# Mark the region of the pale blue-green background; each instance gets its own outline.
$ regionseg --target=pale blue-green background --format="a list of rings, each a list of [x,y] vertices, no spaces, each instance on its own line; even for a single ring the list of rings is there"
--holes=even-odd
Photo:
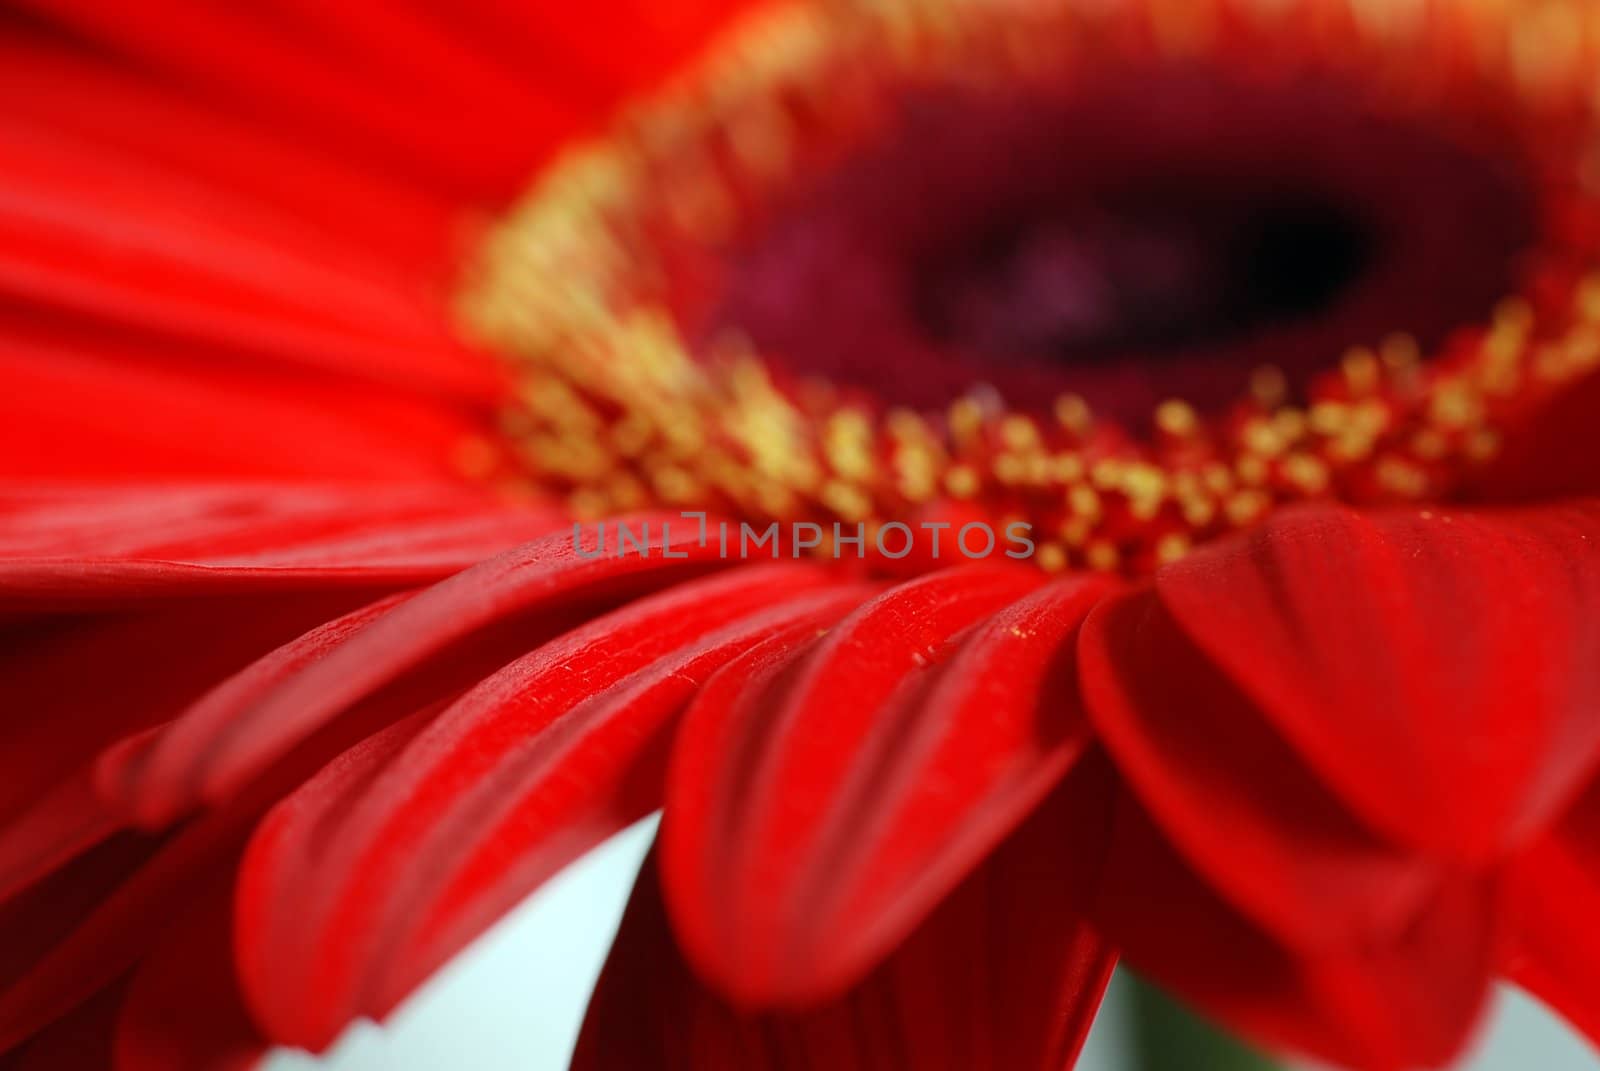
[[[381,1029],[366,1023],[354,1027],[334,1050],[318,1060],[301,1053],[281,1053],[268,1066],[276,1071],[564,1071],[588,995],[622,911],[633,875],[655,832],[653,819],[630,829],[561,875],[434,979]],[[1492,1027],[1463,1071],[1600,1071],[1600,1060],[1535,1003],[1509,991],[1503,995]],[[1080,1071],[1124,1071],[1127,1050],[1122,1041],[1125,1025],[1116,984],[1079,1064]]]

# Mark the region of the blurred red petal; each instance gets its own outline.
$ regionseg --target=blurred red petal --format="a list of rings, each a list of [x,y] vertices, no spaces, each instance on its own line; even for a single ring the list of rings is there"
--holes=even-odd
[[[18,716],[0,719],[0,900],[122,825],[120,815],[96,793],[93,772],[102,750],[166,720],[205,693],[207,688],[272,646],[368,597],[365,592],[302,592],[153,602],[147,609],[108,614],[60,615],[5,626],[5,652],[0,657],[0,707]]]
[[[1497,940],[1498,898],[1492,881],[1456,875],[1442,880],[1408,922],[1385,941],[1352,942],[1301,955],[1285,949],[1227,906],[1185,865],[1138,806],[1127,800],[1119,810],[1105,882],[1092,918],[1132,967],[1240,1034],[1270,1046],[1307,1054],[1348,1068],[1378,1071],[1445,1066],[1458,1055],[1478,1021],[1488,995]]]
[[[826,1005],[788,1013],[743,1013],[727,1003],[693,975],[674,942],[652,857],[644,869],[591,1003],[572,1071],[770,1071],[808,1066],[838,1071],[1007,1071],[1070,1068],[1094,1018],[1114,959],[1108,947],[1085,925],[1078,911],[1099,877],[1111,784],[1101,763],[1092,763],[1076,772],[863,981]]]
[[[165,841],[113,833],[121,815],[97,805],[89,778],[101,750],[170,717],[220,678],[309,627],[395,588],[397,580],[438,579],[489,548],[514,542],[531,525],[548,531],[548,514],[477,506],[455,513],[469,498],[456,491],[350,494],[277,488],[114,492],[42,488],[7,490],[0,525],[0,598],[16,615],[3,626],[13,634],[0,674],[8,707],[30,715],[5,722],[8,761],[0,810],[0,883],[7,897],[0,906],[0,1047],[23,1039],[108,984],[149,951],[163,922],[182,912],[192,890],[225,863],[265,808],[314,769],[318,747],[331,754],[385,723],[366,721],[319,734],[222,808],[190,823]],[[28,584],[43,573],[53,586]],[[99,547],[96,561],[76,556]]]
[[[177,917],[154,951],[134,971],[116,1022],[114,1045],[116,1071],[243,1071],[256,1066],[268,1048],[243,1006],[234,969],[232,951],[231,882],[222,882],[191,910]]]
[[[1406,842],[1476,863],[1526,843],[1570,800],[1600,758],[1600,615],[1600,501],[1509,511],[1461,511],[1442,508],[1365,512],[1328,508],[1281,514],[1246,538],[1218,543],[1157,574],[1158,595],[1181,629],[1254,703],[1295,751],[1364,819]]]
[[[86,766],[73,775],[45,790],[0,824],[0,903],[122,828],[123,824],[97,793],[92,767]]]
[[[204,348],[186,355],[168,340],[141,342],[116,329],[75,323],[73,331],[41,331],[0,309],[0,376],[10,388],[0,399],[0,474],[9,479],[92,479],[96,481],[231,478],[236,479],[464,482],[458,461],[465,441],[484,426],[483,406],[466,407],[420,394],[238,362],[227,352]]]
[[[4,1052],[77,1007],[120,977],[150,946],[164,921],[185,902],[179,889],[168,887],[168,900],[133,923],[115,907],[105,910],[120,887],[136,884],[141,872],[151,872],[166,845],[159,839],[132,834],[117,834],[0,905],[0,1052]],[[100,930],[107,940],[80,942],[61,959],[56,951],[81,933],[114,916],[113,924]]]
[[[828,998],[859,979],[1008,831],[1066,770],[1084,745],[1087,729],[1076,704],[1070,644],[1078,623],[1105,587],[1093,581],[1064,582],[1028,599],[1042,580],[1032,571],[970,565],[899,586],[863,607],[813,647],[791,658],[775,651],[755,651],[720,672],[696,702],[676,748],[661,847],[666,896],[692,962],[732,999],[752,1006],[783,1006]]]
[[[124,783],[118,794],[145,822],[162,822],[203,800],[221,801],[303,740],[356,705],[389,689],[404,691],[403,713],[467,687],[505,662],[600,609],[732,563],[717,557],[715,547],[687,543],[668,558],[658,542],[651,553],[597,553],[592,529],[582,550],[569,529],[485,561],[393,606],[380,608],[307,635],[218,687],[158,736],[142,743],[138,754],[118,756],[107,777]]]
[[[1085,700],[1097,731],[1125,778],[1182,854],[1236,907],[1283,937],[1302,944],[1335,944],[1393,931],[1431,891],[1436,869],[1424,859],[1385,843],[1356,821],[1277,734],[1267,715],[1258,709],[1195,648],[1148,586],[1104,604],[1091,615],[1081,634],[1080,664]]]
[[[351,590],[377,593],[440,580],[505,549],[564,526],[564,517],[548,508],[513,508],[454,487],[366,488],[268,484],[235,486],[191,485],[121,488],[98,486],[29,486],[0,484],[0,614],[149,608],[154,602],[200,596]]]
[[[366,158],[461,197],[506,195],[531,162],[537,149],[572,131],[572,120],[547,104],[522,115],[503,109],[497,100],[478,101],[476,110],[452,106],[446,86],[431,98],[424,80],[380,76],[362,50],[350,51],[310,19],[274,4],[255,9],[193,11],[178,4],[159,4],[132,20],[90,1],[42,0],[29,6],[97,39],[139,65],[157,67],[198,94],[225,101],[331,148],[337,144],[342,155]]]
[[[734,654],[769,637],[807,638],[864,598],[861,588],[839,585],[825,569],[796,564],[741,569],[638,600],[523,657],[469,692],[412,741],[378,744],[340,762],[280,807],[258,833],[242,873],[239,924],[241,967],[253,1008],[278,1041],[322,1047],[355,1015],[383,1016],[420,981],[535,886],[588,847],[659,805],[667,731],[706,675]]]
[[[131,20],[87,0],[32,0],[30,8],[96,40],[97,44],[204,97],[227,102],[253,120],[285,130],[334,154],[359,160],[468,202],[492,203],[512,195],[561,139],[591,124],[638,80],[659,78],[698,47],[739,5],[722,0],[698,0],[674,18],[639,0],[609,7],[603,19],[585,8],[561,17],[544,16],[544,5],[514,9],[490,2],[449,18],[420,9],[397,12],[390,6],[360,3],[334,13],[315,5],[280,3],[254,8],[198,11],[165,2]],[[627,71],[626,85],[614,74],[584,95],[563,84],[607,71]],[[620,25],[626,33],[601,32]],[[434,77],[417,79],[420,68]]]
[[[101,993],[93,1000],[61,1018],[23,1045],[0,1056],[0,1071],[106,1071],[114,1066],[114,1039],[116,1023],[126,987],[119,984]]]
[[[440,281],[459,207],[392,174],[301,145],[277,132],[226,115],[214,101],[176,91],[138,71],[71,48],[70,39],[44,32],[22,32],[12,25],[0,40],[0,91],[10,103],[8,118],[98,146],[105,158],[140,159],[147,167],[206,190],[222,191],[279,214],[298,230],[337,236],[346,252],[388,258],[389,264]]]
[[[1600,901],[1600,787],[1594,785],[1549,834],[1509,868],[1513,931],[1507,973],[1551,1005],[1600,1047],[1600,915],[1595,910]]]
[[[296,488],[24,489],[0,490],[0,608],[44,613],[3,623],[9,639],[0,662],[0,707],[26,714],[0,726],[0,900],[119,827],[122,816],[96,798],[93,772],[103,750],[166,722],[217,683],[284,641],[402,585],[437,579],[554,523],[549,514],[487,506],[458,491],[337,493]]]

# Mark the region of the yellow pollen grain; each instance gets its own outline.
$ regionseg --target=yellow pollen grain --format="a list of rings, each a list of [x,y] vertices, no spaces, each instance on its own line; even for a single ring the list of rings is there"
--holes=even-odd
[[[1180,509],[1186,524],[1197,530],[1208,528],[1215,520],[1217,509],[1215,502],[1208,498],[1196,496],[1183,498]]]
[[[1169,564],[1185,556],[1190,550],[1192,546],[1190,539],[1181,533],[1172,533],[1161,538],[1156,545],[1156,558],[1159,564]]]
[[[1073,452],[1065,452],[1054,455],[1050,460],[1050,477],[1059,483],[1068,484],[1081,480],[1085,474],[1085,467],[1081,456]]]
[[[1266,460],[1257,455],[1243,454],[1237,460],[1235,469],[1239,479],[1243,484],[1254,487],[1260,487],[1268,481],[1270,474],[1270,468]]]
[[[1312,430],[1321,436],[1330,437],[1340,434],[1348,424],[1348,408],[1341,403],[1332,401],[1322,401],[1314,404],[1308,413],[1308,422]]]
[[[951,404],[948,413],[948,421],[951,432],[958,442],[972,440],[982,428],[984,414],[981,404],[972,398],[962,398]]]
[[[1164,432],[1177,438],[1185,438],[1196,432],[1199,426],[1199,417],[1192,406],[1180,400],[1168,400],[1158,406],[1155,416],[1156,425]]]
[[[867,520],[871,511],[871,501],[860,489],[842,481],[834,480],[825,484],[820,495],[821,500],[824,505],[845,520],[854,522]]]
[[[1381,370],[1379,360],[1370,348],[1363,347],[1353,347],[1345,353],[1339,365],[1347,386],[1353,395],[1360,397],[1373,393],[1379,387]]]
[[[1022,452],[1037,448],[1040,443],[1039,431],[1034,422],[1023,416],[1011,416],[1002,420],[1000,426],[1001,439],[1010,450]]]
[[[1215,462],[1207,465],[1202,472],[1202,478],[1207,488],[1216,495],[1224,495],[1231,492],[1235,488],[1236,484],[1233,473],[1228,466],[1220,462]]]
[[[1273,424],[1264,420],[1256,419],[1248,422],[1243,429],[1243,443],[1248,450],[1268,458],[1277,457],[1287,449],[1288,444],[1283,436]]]
[[[1305,493],[1312,495],[1317,495],[1326,491],[1330,483],[1330,476],[1327,464],[1320,459],[1306,454],[1296,454],[1285,460],[1283,468],[1286,478]]]
[[[1013,486],[1023,483],[1028,475],[1028,466],[1024,458],[1012,453],[1004,453],[996,456],[993,461],[992,468],[996,478],[1002,485]]]
[[[1482,404],[1465,383],[1453,383],[1439,390],[1434,394],[1429,407],[1430,416],[1436,422],[1447,427],[1460,428],[1474,424],[1482,417]]]
[[[1427,475],[1415,465],[1403,459],[1395,457],[1386,457],[1380,460],[1376,473],[1380,485],[1390,492],[1401,497],[1415,497],[1423,493],[1427,487]]]
[[[1286,445],[1300,441],[1306,436],[1308,421],[1305,411],[1292,407],[1284,407],[1276,412],[1272,419],[1272,429]]]
[[[1068,491],[1067,504],[1075,516],[1091,519],[1098,519],[1102,513],[1102,501],[1098,492],[1092,487],[1086,484],[1076,484]]]
[[[1059,534],[1061,538],[1067,545],[1075,548],[1084,546],[1094,532],[1094,522],[1087,518],[1077,517],[1063,521],[1059,527]]]
[[[1125,472],[1125,465],[1121,460],[1107,458],[1097,461],[1090,469],[1089,474],[1090,480],[1094,487],[1101,491],[1108,491],[1116,489],[1120,486]]]
[[[1270,500],[1266,494],[1256,490],[1244,490],[1230,496],[1225,505],[1225,512],[1230,523],[1237,527],[1242,527],[1252,523],[1270,507]]]
[[[1103,572],[1114,572],[1121,566],[1121,553],[1115,544],[1107,540],[1094,540],[1084,550],[1085,561],[1092,570]]]
[[[1092,415],[1087,401],[1077,394],[1066,394],[1057,399],[1054,408],[1055,417],[1061,427],[1080,437],[1087,434],[1092,429]]]
[[[945,478],[945,489],[956,498],[966,499],[971,498],[977,494],[981,486],[981,482],[977,472],[971,466],[959,465],[950,469]]]
[[[1061,545],[1053,542],[1042,542],[1035,553],[1035,560],[1039,567],[1048,573],[1059,573],[1065,569],[1068,561],[1066,552]]]
[[[1577,294],[1577,309],[1581,318],[1592,324],[1600,324],[1600,275],[1586,277],[1580,285]]]

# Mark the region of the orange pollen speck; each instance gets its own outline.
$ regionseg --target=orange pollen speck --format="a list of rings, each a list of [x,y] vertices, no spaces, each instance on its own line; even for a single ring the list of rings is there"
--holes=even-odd
[[[917,0],[776,7],[741,25],[702,67],[627,114],[612,136],[568,151],[492,231],[459,298],[463,324],[514,367],[520,388],[501,425],[513,468],[498,475],[566,496],[579,513],[597,517],[650,504],[715,511],[752,522],[806,520],[875,526],[909,518],[943,500],[1033,525],[1040,568],[1144,572],[1292,502],[1332,498],[1353,503],[1442,500],[1457,492],[1556,392],[1600,367],[1600,279],[1590,245],[1600,241],[1593,161],[1571,146],[1592,144],[1600,98],[1586,73],[1600,68],[1600,5],[1463,3],[1452,13],[1390,18],[1371,0],[1311,0],[1292,6],[1258,0],[1015,5]],[[1121,48],[1145,58],[1225,51],[1229,64],[1260,57],[1263,74],[1300,56],[1334,57],[1366,82],[1390,88],[1394,108],[1444,110],[1457,86],[1507,102],[1533,128],[1565,131],[1544,147],[1544,226],[1562,254],[1533,264],[1525,289],[1429,355],[1402,331],[1330,359],[1330,371],[1295,405],[1282,372],[1265,366],[1230,410],[1205,415],[1179,397],[1158,407],[1146,439],[1097,419],[1082,398],[1064,394],[1041,420],[979,387],[941,412],[911,412],[820,382],[792,381],[734,332],[691,346],[670,313],[668,250],[723,241],[804,161],[869,129],[897,76],[1000,81],[1071,67],[1078,52]],[[492,466],[482,444],[463,455],[476,473]],[[1567,61],[1531,63],[1554,52],[1558,29]]]

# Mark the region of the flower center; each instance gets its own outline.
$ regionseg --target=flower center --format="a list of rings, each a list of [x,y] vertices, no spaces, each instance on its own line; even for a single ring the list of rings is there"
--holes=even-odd
[[[788,368],[919,408],[945,406],[984,381],[1015,406],[1043,408],[1064,391],[1082,395],[1096,413],[1139,428],[1167,397],[1216,412],[1241,397],[1255,368],[1276,364],[1298,394],[1347,349],[1404,329],[1426,350],[1462,324],[1480,321],[1515,284],[1514,259],[1535,235],[1531,194],[1515,166],[1421,124],[1374,116],[1348,85],[1298,83],[1267,93],[1207,69],[1155,67],[1078,77],[1068,90],[925,92],[901,102],[895,119],[849,159],[800,186],[727,251],[721,291],[692,338],[736,329]]]
[[[1143,571],[1297,500],[1438,501],[1454,495],[1551,394],[1600,366],[1600,108],[1566,23],[1497,4],[1453,13],[1365,0],[1132,0],[1128,3],[846,0],[824,7],[777,7],[739,30],[697,71],[628,114],[611,137],[571,151],[489,237],[461,308],[474,333],[513,362],[522,386],[503,423],[511,473],[595,516],[651,505],[723,512],[743,521],[806,521],[874,530],[943,509],[1032,527],[1042,567]],[[1582,12],[1557,0],[1540,11]]]

